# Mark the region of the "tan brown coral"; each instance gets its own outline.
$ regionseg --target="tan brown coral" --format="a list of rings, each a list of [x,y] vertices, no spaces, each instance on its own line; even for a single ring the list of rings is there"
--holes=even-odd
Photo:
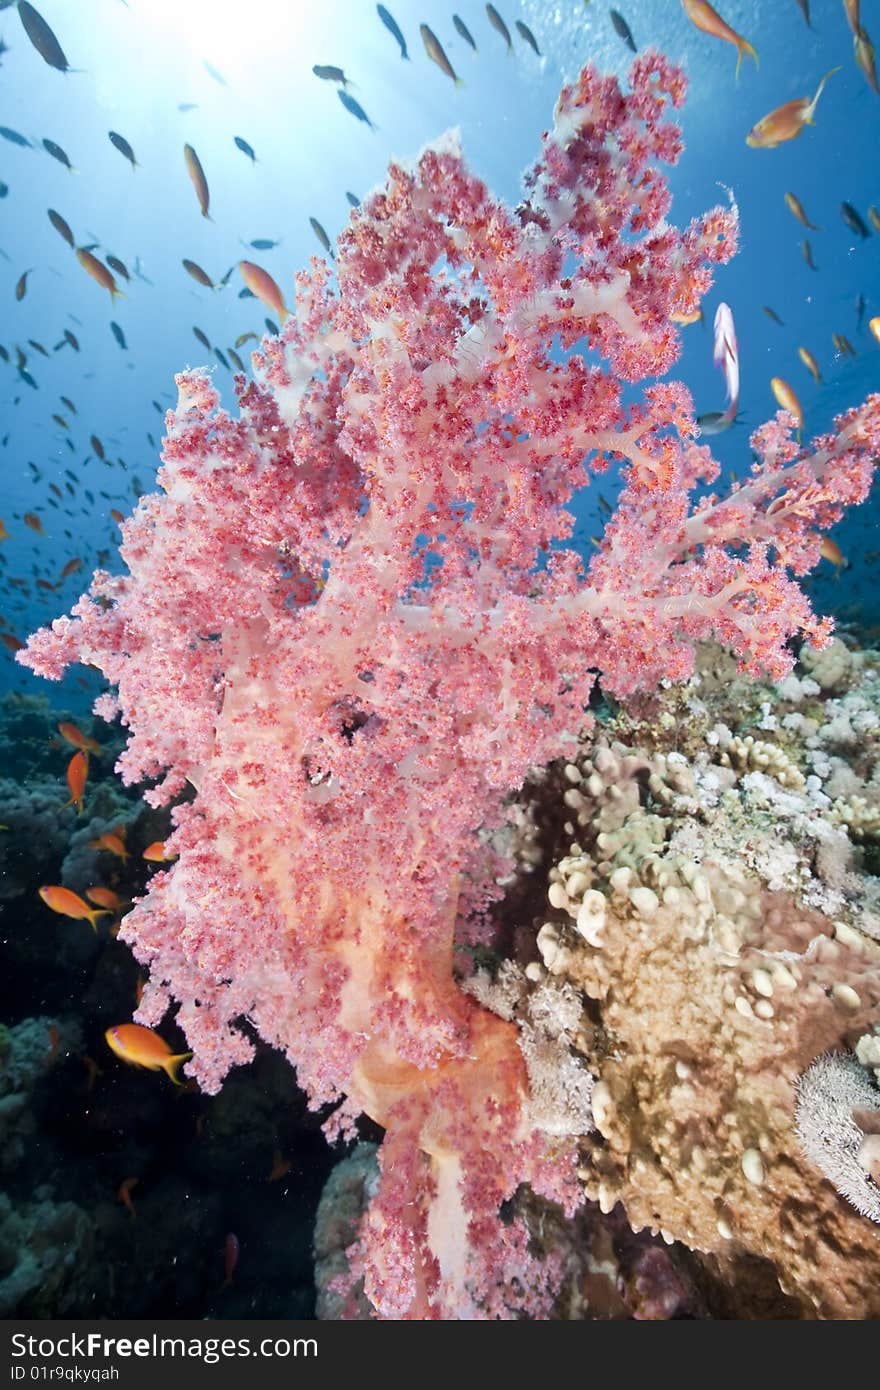
[[[585,1139],[581,1174],[587,1191],[607,1212],[620,1200],[633,1226],[650,1228],[705,1254],[733,1280],[746,1259],[766,1261],[803,1316],[858,1317],[880,1316],[880,1229],[853,1211],[801,1152],[793,1123],[796,1078],[820,1052],[860,1036],[877,1015],[880,981],[877,947],[850,927],[799,905],[792,893],[768,891],[755,873],[707,835],[701,863],[673,851],[660,783],[669,791],[669,765],[614,747],[580,766],[579,797],[565,796],[578,839],[552,878],[551,902],[563,916],[547,921],[538,934],[538,950],[548,976],[583,990],[598,1021],[582,1043],[596,1081],[592,1102],[598,1134]],[[653,813],[634,794],[638,785],[657,789]],[[687,778],[674,767],[678,805],[687,798]],[[585,899],[591,922],[581,922]]]

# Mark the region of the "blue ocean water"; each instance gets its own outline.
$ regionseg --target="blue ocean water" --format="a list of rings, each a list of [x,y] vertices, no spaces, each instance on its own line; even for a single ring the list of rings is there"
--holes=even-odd
[[[0,138],[0,179],[9,189],[0,203],[0,341],[12,359],[0,365],[1,512],[11,536],[0,546],[0,604],[9,630],[19,637],[69,607],[103,550],[112,568],[118,533],[109,509],[126,512],[154,482],[165,409],[175,398],[172,375],[185,365],[210,364],[226,404],[233,404],[232,374],[195,339],[194,325],[224,352],[242,332],[265,332],[265,308],[245,297],[237,268],[221,290],[199,287],[181,266],[187,257],[217,282],[244,256],[262,264],[289,292],[292,273],[321,251],[310,217],[334,239],[350,214],[346,191],[359,196],[382,180],[390,155],[408,156],[449,126],[460,126],[467,159],[494,191],[513,202],[560,88],[587,59],[624,78],[632,55],[599,0],[532,0],[500,7],[513,39],[511,52],[479,3],[463,0],[457,11],[478,45],[474,53],[452,24],[452,6],[435,0],[401,0],[392,10],[408,47],[407,60],[368,0],[335,0],[328,4],[255,0],[244,9],[230,0],[92,0],[87,6],[45,0],[40,11],[60,41],[72,71],[58,72],[30,45],[14,4],[0,12],[0,123],[28,140],[27,147]],[[852,40],[840,0],[813,0],[809,29],[797,0],[729,0],[722,13],[759,50],[759,68],[746,56],[737,81],[734,48],[697,32],[677,3],[634,0],[622,7],[637,46],[656,45],[683,64],[691,84],[682,121],[687,150],[671,176],[676,224],[732,194],[742,214],[742,249],[705,302],[706,324],[685,328],[678,375],[691,387],[699,412],[723,407],[723,381],[712,365],[711,319],[721,298],[733,308],[741,352],[741,424],[712,443],[727,469],[749,466],[748,432],[775,410],[769,378],[783,375],[802,400],[807,436],[880,384],[880,349],[865,327],[880,305],[879,233],[862,238],[844,223],[839,206],[846,199],[861,212],[880,197],[875,164],[880,101],[854,63]],[[856,511],[835,536],[851,565],[839,581],[827,564],[809,582],[822,606],[868,621],[874,574],[871,508]],[[756,120],[782,102],[814,92],[823,74],[837,65],[810,129],[777,150],[750,150],[744,137]],[[49,207],[64,216],[78,245],[121,258],[132,277],[115,303],[83,270],[47,217]],[[210,187],[210,221],[202,218],[182,156],[186,142],[198,152]],[[372,128],[342,107],[335,82],[315,77],[314,64],[341,66]],[[429,23],[463,83],[456,87],[426,55],[418,30]],[[4,648],[0,655],[0,690],[38,688]],[[580,498],[578,540],[587,547],[600,522],[594,489]],[[820,231],[806,233],[783,204],[786,190],[794,191]],[[57,591],[34,587],[38,578],[52,584],[73,556],[84,563]],[[802,344],[816,355],[823,377],[817,387],[796,354]],[[107,139],[109,130],[122,134],[134,151],[137,169]],[[83,677],[67,677],[64,696],[83,705]],[[20,519],[27,510],[40,516],[46,535],[35,534]],[[62,147],[76,173],[45,150],[44,139]],[[845,334],[858,355],[841,355],[831,333]],[[25,352],[32,388],[16,369],[16,347]],[[514,25],[527,23],[542,54],[538,57]],[[810,238],[816,271],[802,257],[803,238]],[[68,329],[80,344],[54,349]],[[14,287],[26,270],[26,293],[17,302]],[[252,146],[256,163],[235,144],[235,136]],[[780,327],[762,312],[766,303],[785,323]],[[254,240],[278,241],[272,249],[253,249]],[[94,434],[106,453],[102,462],[90,441]]]

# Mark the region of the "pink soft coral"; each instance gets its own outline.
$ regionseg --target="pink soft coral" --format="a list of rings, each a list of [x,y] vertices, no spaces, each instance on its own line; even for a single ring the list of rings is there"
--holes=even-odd
[[[156,1024],[173,999],[194,1055],[191,1071],[208,1091],[251,1052],[240,1019],[288,1054],[315,1106],[346,1097],[335,1122],[342,1132],[362,1109],[387,1129],[378,1190],[362,1224],[361,1265],[369,1298],[386,1316],[477,1316],[547,1312],[555,1270],[532,1261],[522,1227],[498,1221],[499,1206],[525,1180],[574,1207],[574,1142],[538,1133],[528,1118],[526,1075],[514,1025],[484,1011],[454,982],[453,949],[458,901],[489,902],[500,867],[476,833],[501,821],[504,800],[533,765],[561,756],[582,727],[595,669],[619,693],[689,674],[694,640],[717,634],[750,669],[788,670],[787,638],[800,629],[821,641],[825,633],[783,565],[801,573],[818,559],[819,533],[866,493],[880,437],[880,397],[842,418],[837,433],[798,451],[784,416],[754,437],[762,464],[728,499],[691,504],[693,488],[717,475],[682,386],[655,385],[628,411],[618,385],[667,371],[680,349],[671,313],[692,309],[735,244],[735,215],[719,208],[680,234],[665,223],[669,195],[655,165],[678,158],[681,141],[665,110],[683,99],[684,78],[654,53],[633,63],[630,95],[589,67],[562,95],[521,206],[510,212],[466,168],[452,136],[425,151],[411,168],[396,163],[339,239],[337,292],[322,261],[297,277],[297,314],[254,355],[255,381],[237,378],[240,418],[228,417],[204,373],[181,374],[158,477],[164,493],[144,498],[122,531],[126,577],[98,573],[72,615],[31,638],[21,660],[51,678],[76,659],[99,666],[118,693],[99,703],[105,717],[118,710],[131,735],[119,768],[126,782],[162,777],[147,799],[163,805],[190,784],[195,799],[174,809],[176,860],[125,920],[122,934],[151,973],[138,1018]],[[625,462],[621,504],[591,565],[563,545],[573,530],[568,500],[613,453]],[[599,350],[610,369],[550,355],[553,342]]]

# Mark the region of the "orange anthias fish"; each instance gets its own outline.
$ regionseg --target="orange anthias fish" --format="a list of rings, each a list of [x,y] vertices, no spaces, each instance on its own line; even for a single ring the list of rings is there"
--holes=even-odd
[[[112,889],[99,885],[86,889],[86,897],[93,903],[114,913],[120,911],[124,905],[122,899]]]
[[[175,1085],[182,1084],[176,1073],[181,1065],[192,1057],[191,1051],[175,1055],[169,1046],[154,1030],[138,1024],[130,1023],[115,1026],[107,1029],[104,1036],[109,1047],[123,1062],[151,1070],[164,1070]]]
[[[810,372],[817,385],[821,383],[821,373],[815,357],[810,350],[802,346],[798,346],[798,353],[801,360]]]
[[[97,1077],[103,1075],[102,1070],[91,1056],[85,1054],[81,1059],[87,1074],[87,1079],[86,1088],[89,1093],[93,1090]]]
[[[869,330],[880,345],[880,316],[876,316],[869,320],[868,326]]]
[[[73,557],[66,562],[62,569],[59,578],[61,582],[71,575],[79,571],[82,567],[82,559],[79,557]]]
[[[142,852],[142,858],[148,862],[159,863],[172,862],[178,856],[166,854],[163,841],[154,841]]]
[[[100,755],[103,750],[95,740],[81,732],[74,723],[66,722],[58,723],[58,731],[66,741],[81,751],[94,753]]]
[[[111,301],[115,303],[115,298],[122,294],[118,287],[111,271],[95,256],[87,249],[83,247],[77,249],[76,254],[81,265],[99,286],[108,290],[111,296]]]
[[[821,542],[820,551],[821,557],[834,564],[839,574],[841,569],[847,567],[848,563],[842,553],[838,545],[834,540],[827,536],[823,536]]]
[[[41,535],[45,535],[45,530],[38,515],[32,512],[26,512],[23,516],[23,520],[28,527],[36,533]]]
[[[88,773],[88,754],[81,749],[71,757],[66,773],[66,779],[71,795],[70,799],[64,806],[74,804],[79,814],[83,813],[83,795]]]
[[[806,228],[810,230],[820,230],[820,228],[811,222],[806,213],[801,202],[793,192],[788,191],[784,195],[784,199],[786,206],[795,218]]]
[[[96,918],[105,915],[109,915],[106,909],[93,909],[73,891],[61,886],[44,886],[39,889],[39,896],[52,911],[70,917],[75,920],[88,920],[97,933]]]
[[[812,124],[816,107],[824,87],[831,75],[840,70],[839,66],[831,69],[823,78],[813,98],[806,97],[792,100],[773,110],[760,120],[751,130],[746,138],[746,144],[753,148],[769,149],[797,137],[806,125]]]
[[[708,35],[732,43],[737,49],[738,55],[736,69],[736,77],[738,78],[743,56],[748,53],[758,65],[758,56],[754,47],[726,23],[707,0],[682,0],[682,6],[687,16],[697,28]]]
[[[281,1151],[277,1149],[273,1151],[273,1160],[271,1170],[266,1180],[268,1182],[275,1182],[280,1180],[290,1172],[292,1165],[291,1160],[285,1157]]]
[[[798,432],[803,429],[803,411],[796,394],[784,379],[775,376],[770,383],[772,392],[779,406],[793,415],[797,423]]]
[[[105,833],[88,842],[88,847],[97,850],[105,850],[116,855],[125,861],[130,855],[120,834],[113,832],[105,832]]]
[[[246,286],[254,295],[277,314],[282,325],[289,315],[289,311],[284,303],[282,292],[270,274],[256,264],[243,259],[239,264],[239,269]]]
[[[187,170],[194,187],[202,215],[210,221],[209,208],[210,194],[206,178],[200,161],[192,145],[186,144],[184,148],[185,161]]]
[[[117,1200],[123,1204],[129,1212],[132,1218],[136,1218],[136,1213],[131,1195],[132,1189],[141,1181],[137,1176],[125,1178],[121,1184],[117,1192]]]

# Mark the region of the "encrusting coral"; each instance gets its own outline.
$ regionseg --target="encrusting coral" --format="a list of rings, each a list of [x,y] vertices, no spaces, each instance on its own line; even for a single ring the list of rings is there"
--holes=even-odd
[[[535,925],[531,956],[524,928],[519,936],[521,966],[503,964],[493,983],[484,974],[479,995],[508,1016],[529,1019],[532,996],[557,989],[582,1001],[563,1035],[595,1078],[591,1101],[595,1132],[582,1138],[580,1175],[586,1192],[608,1213],[621,1202],[629,1222],[701,1253],[733,1282],[742,1260],[762,1260],[804,1316],[876,1316],[879,1312],[880,1231],[866,1218],[880,1212],[876,1162],[878,1116],[851,1119],[854,1106],[868,1112],[880,1096],[867,1065],[880,1060],[875,1030],[880,1022],[880,936],[877,931],[878,882],[858,865],[859,851],[827,820],[829,801],[808,765],[809,749],[788,731],[785,749],[748,731],[748,714],[735,735],[717,716],[735,720],[736,695],[701,680],[700,670],[690,684],[651,702],[650,716],[623,708],[598,737],[585,736],[581,753],[539,784],[544,806],[553,787],[558,800],[558,845],[549,874],[546,916]],[[811,1098],[820,1094],[816,1058],[844,1046],[859,1052],[823,1071],[824,1114],[836,1113],[839,1163],[815,1163],[828,1146],[829,1120],[805,1121]],[[701,703],[704,750],[689,759],[675,749],[679,725],[665,716],[682,699]],[[626,746],[613,738],[616,725],[640,732],[642,747]],[[859,1193],[860,1216],[839,1196]],[[769,706],[786,709],[784,682]],[[773,724],[755,699],[751,715]],[[873,689],[875,670],[866,667],[861,678]]]

